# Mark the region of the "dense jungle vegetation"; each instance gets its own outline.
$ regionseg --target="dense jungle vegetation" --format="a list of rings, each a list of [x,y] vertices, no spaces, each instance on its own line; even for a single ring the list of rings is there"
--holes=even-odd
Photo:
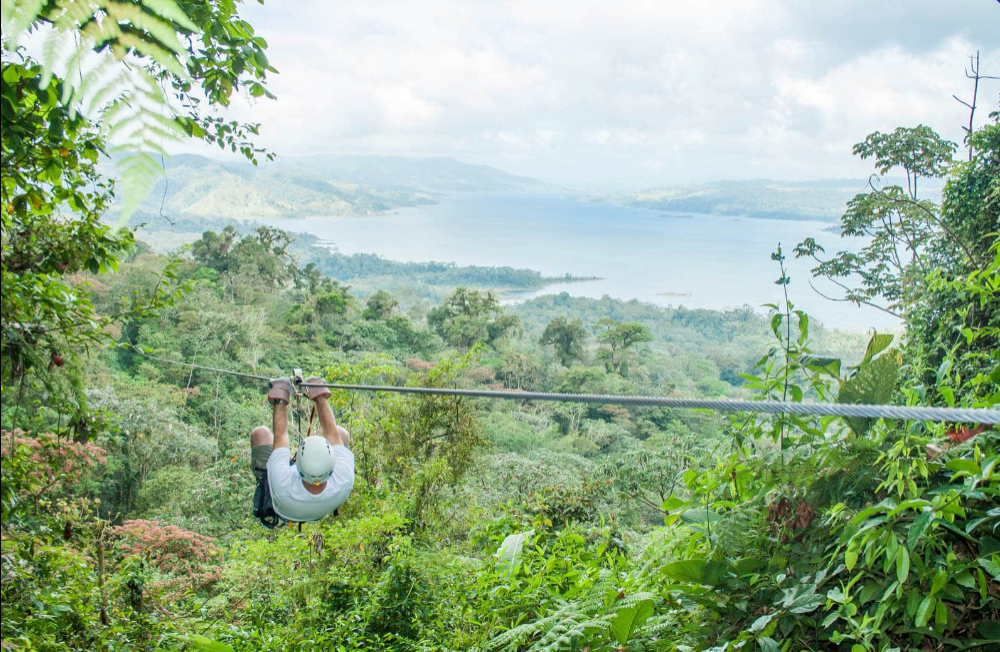
[[[516,390],[752,398],[797,401],[995,407],[1000,400],[1000,131],[997,111],[960,146],[922,126],[868,135],[854,150],[880,174],[906,174],[909,186],[876,186],[848,201],[840,222],[844,237],[865,236],[861,252],[825,252],[811,240],[773,252],[775,302],[767,312],[663,309],[635,302],[550,296],[504,307],[487,284],[466,285],[439,269],[440,301],[418,291],[407,297],[369,287],[361,294],[295,248],[295,236],[270,227],[208,230],[176,255],[158,253],[129,230],[101,220],[115,201],[135,207],[151,184],[149,128],[208,141],[256,160],[255,125],[229,121],[215,114],[237,90],[268,97],[266,44],[227,2],[107,3],[101,20],[58,4],[19,5],[3,1],[2,118],[2,332],[0,634],[4,650],[200,650],[205,652],[323,650],[759,650],[763,652],[997,649],[1000,630],[1000,433],[988,426],[699,411],[334,392],[335,412],[352,433],[358,483],[337,518],[269,532],[250,517],[249,429],[270,419],[259,383],[161,362],[171,360],[278,377],[296,366],[334,381]],[[815,274],[843,285],[845,301],[874,305],[901,317],[905,332],[857,338],[823,329],[793,304],[807,284],[784,273],[787,255],[815,258]],[[32,59],[10,36],[45,24],[57,35],[82,35],[110,69],[142,70],[177,101],[169,104],[141,79],[120,95],[95,95],[57,65]],[[940,203],[919,195],[916,179],[944,182]],[[120,156],[117,185],[96,164],[113,150]],[[133,124],[125,143],[104,120]],[[145,106],[184,107],[153,115]]]

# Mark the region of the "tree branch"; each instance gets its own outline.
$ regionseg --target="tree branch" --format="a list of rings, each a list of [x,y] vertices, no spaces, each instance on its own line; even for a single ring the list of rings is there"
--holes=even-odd
[[[962,249],[969,261],[974,266],[978,268],[984,267],[977,260],[970,250],[965,242],[943,223],[936,214],[918,201],[910,199],[906,199],[902,200],[891,197],[884,192],[872,186],[873,192],[881,196],[890,202],[896,204],[912,205],[927,214],[936,225],[944,231],[946,235]]]
[[[862,304],[871,307],[898,318],[902,319],[904,317],[901,314],[867,300],[860,298],[850,298],[846,297],[840,298],[832,297],[817,289],[813,283],[813,279],[809,279],[808,282],[811,288],[824,299],[836,302],[848,302],[856,304]],[[832,278],[828,277],[826,278],[846,291],[851,289]]]

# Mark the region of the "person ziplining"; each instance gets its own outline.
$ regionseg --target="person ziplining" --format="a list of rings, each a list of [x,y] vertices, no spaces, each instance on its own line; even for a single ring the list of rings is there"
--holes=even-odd
[[[332,394],[328,388],[313,386],[325,382],[320,377],[305,379],[302,391],[313,404],[313,412],[318,416],[322,434],[302,437],[295,458],[291,457],[288,423],[288,412],[292,393],[298,389],[292,379],[271,380],[267,400],[273,407],[272,429],[262,425],[255,428],[250,433],[251,467],[258,484],[254,497],[254,513],[266,527],[275,527],[279,522],[298,523],[317,521],[336,511],[348,498],[354,486],[355,474],[355,458],[349,448],[350,434],[346,429],[338,425],[327,398]]]

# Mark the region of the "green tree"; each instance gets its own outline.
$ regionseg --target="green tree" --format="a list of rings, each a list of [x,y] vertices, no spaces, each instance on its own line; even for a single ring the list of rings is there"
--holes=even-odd
[[[818,263],[812,270],[815,276],[825,278],[841,290],[843,296],[830,298],[871,306],[900,317],[920,301],[925,287],[923,281],[933,264],[926,259],[928,248],[946,241],[949,249],[972,264],[979,259],[968,236],[944,221],[938,204],[918,197],[920,179],[944,177],[953,166],[952,157],[958,146],[954,143],[943,139],[928,127],[922,125],[915,128],[899,128],[891,133],[874,132],[854,147],[854,153],[864,160],[873,159],[878,175],[901,169],[905,174],[908,186],[891,185],[880,187],[873,176],[869,192],[859,194],[850,201],[841,220],[841,236],[866,238],[866,242],[859,252],[841,251],[829,258],[823,258],[824,248],[810,237],[795,247],[796,257],[810,257]]]
[[[971,135],[970,144],[973,153],[970,160],[957,163],[953,168],[944,189],[940,211],[941,233],[950,232],[954,237],[938,236],[929,241],[925,258],[930,271],[924,279],[919,300],[914,302],[907,324],[907,356],[912,375],[930,387],[946,378],[967,381],[977,378],[992,379],[965,390],[981,396],[1000,391],[1000,377],[993,371],[1000,367],[1000,307],[995,293],[970,290],[968,280],[994,286],[999,282],[995,266],[997,246],[1000,241],[1000,126],[994,112],[992,122]],[[938,397],[945,403],[952,401],[951,394]],[[957,242],[968,243],[968,256]],[[945,365],[945,360],[954,360],[954,366]]]
[[[0,232],[2,236],[0,317],[2,321],[2,355],[5,374],[17,378],[28,368],[47,365],[50,355],[58,355],[63,348],[82,347],[100,340],[102,325],[85,293],[75,292],[65,277],[83,271],[97,273],[114,269],[133,243],[131,233],[113,231],[100,221],[113,199],[113,184],[98,171],[97,161],[105,152],[103,138],[94,126],[59,102],[63,82],[55,80],[43,87],[41,66],[28,60],[18,63],[5,59],[0,90],[2,166],[0,173]]]
[[[618,322],[609,318],[601,318],[595,326],[598,341],[607,346],[598,353],[607,362],[608,370],[626,376],[628,368],[627,364],[629,349],[638,344],[652,341],[653,337],[646,326],[637,322]]]
[[[831,280],[845,290],[843,300],[874,306],[906,319],[907,327],[906,347],[907,373],[932,387],[948,372],[967,378],[990,373],[998,343],[991,337],[969,338],[970,332],[998,323],[1000,312],[993,301],[968,302],[968,293],[955,280],[982,273],[991,264],[991,248],[1000,229],[1000,131],[997,112],[992,113],[988,124],[969,135],[970,157],[968,161],[951,161],[956,145],[940,138],[928,128],[898,129],[891,134],[874,133],[854,149],[863,158],[873,158],[880,175],[899,168],[906,173],[908,187],[892,186],[857,195],[840,222],[843,237],[868,237],[867,245],[858,253],[843,251],[825,261],[821,257],[822,248],[809,238],[796,247],[796,257],[808,256],[820,263],[813,270],[814,275]],[[917,191],[919,178],[947,177],[941,204],[918,198]],[[941,366],[948,358],[961,367],[947,370]],[[947,402],[952,399],[941,395],[937,400]]]
[[[454,346],[467,349],[478,343],[494,344],[505,337],[519,333],[521,329],[521,323],[517,316],[505,314],[493,292],[482,292],[460,287],[443,303],[429,312],[427,319],[429,326],[446,341]]]
[[[565,317],[556,317],[546,327],[539,341],[542,346],[553,345],[556,356],[562,366],[570,367],[574,361],[582,361],[584,357],[584,351],[583,346],[588,334],[583,322],[577,317],[570,320]]]
[[[385,320],[392,316],[399,304],[397,300],[390,294],[382,290],[378,290],[375,294],[369,297],[362,315],[365,320]]]

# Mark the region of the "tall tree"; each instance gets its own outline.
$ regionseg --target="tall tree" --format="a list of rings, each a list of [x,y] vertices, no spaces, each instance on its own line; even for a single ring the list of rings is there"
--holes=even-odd
[[[624,375],[628,372],[627,366],[628,350],[636,344],[653,341],[653,337],[646,326],[637,322],[618,322],[609,318],[601,318],[595,326],[597,333],[597,339],[608,347],[600,352],[607,361],[609,370]]]
[[[518,317],[504,312],[493,292],[482,292],[460,287],[443,303],[429,312],[427,320],[432,329],[453,346],[467,349],[478,343],[494,344],[508,336],[521,332],[521,323]]]
[[[397,300],[390,294],[383,290],[379,290],[369,298],[362,315],[365,320],[375,321],[378,320],[385,320],[392,316],[399,304]]]
[[[540,339],[540,345],[552,345],[555,350],[556,357],[563,366],[570,367],[575,360],[583,360],[584,354],[583,345],[589,333],[579,318],[569,320],[565,317],[556,317],[546,327]]]
[[[841,236],[847,238],[863,238],[866,244],[858,251],[841,251],[829,258],[824,257],[825,249],[812,238],[807,238],[795,248],[796,257],[810,257],[818,264],[812,269],[814,276],[825,278],[840,289],[843,296],[826,298],[871,306],[896,316],[903,316],[921,294],[924,279],[930,268],[924,256],[930,243],[946,239],[958,254],[974,264],[977,260],[970,242],[943,219],[937,203],[918,197],[920,179],[944,177],[953,165],[952,157],[957,148],[955,143],[943,139],[929,127],[921,125],[915,128],[899,128],[890,133],[874,132],[853,148],[860,159],[874,159],[877,174],[884,175],[897,169],[905,173],[908,186],[892,185],[881,187],[875,175],[870,181],[870,191],[856,195],[849,203],[841,221]]]

